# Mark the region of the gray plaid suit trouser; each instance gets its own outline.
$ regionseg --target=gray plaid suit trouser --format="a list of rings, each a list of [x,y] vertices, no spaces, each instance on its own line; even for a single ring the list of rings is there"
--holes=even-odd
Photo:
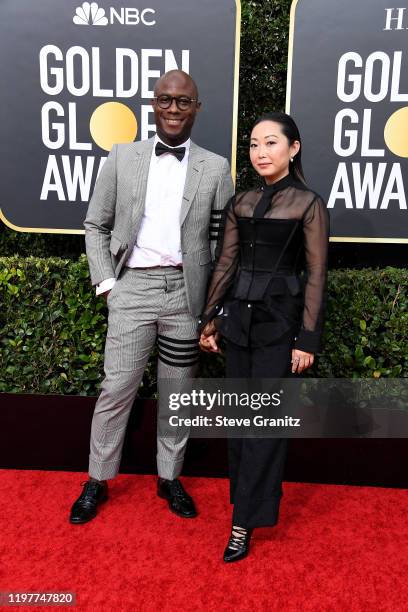
[[[181,471],[189,429],[179,429],[170,437],[161,431],[159,416],[166,407],[160,402],[160,379],[175,379],[181,382],[193,377],[196,373],[199,354],[198,345],[197,320],[188,310],[182,270],[175,268],[132,269],[126,267],[108,297],[109,318],[105,350],[105,376],[92,420],[89,469],[90,476],[102,480],[113,478],[118,473],[129,414],[151,352],[157,339],[159,348],[158,375],[159,398],[158,405],[157,464],[159,476],[169,479],[177,478]]]

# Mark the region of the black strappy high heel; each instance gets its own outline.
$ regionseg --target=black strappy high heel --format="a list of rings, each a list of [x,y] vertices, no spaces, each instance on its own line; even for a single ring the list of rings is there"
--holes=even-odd
[[[249,551],[249,546],[252,533],[252,529],[248,529],[234,524],[232,527],[230,538],[227,547],[224,552],[224,562],[232,562],[240,560],[246,557]]]

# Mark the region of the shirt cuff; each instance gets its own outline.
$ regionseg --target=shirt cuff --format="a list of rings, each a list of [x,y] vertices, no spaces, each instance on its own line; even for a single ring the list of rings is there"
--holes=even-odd
[[[116,280],[114,277],[106,279],[97,285],[96,286],[96,294],[97,296],[111,290],[115,284]]]

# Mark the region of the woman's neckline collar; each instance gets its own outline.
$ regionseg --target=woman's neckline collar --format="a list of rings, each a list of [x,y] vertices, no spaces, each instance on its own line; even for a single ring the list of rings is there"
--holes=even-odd
[[[283,189],[294,184],[295,180],[290,173],[274,183],[270,184],[266,184],[260,188],[261,190],[267,193],[272,193],[279,190]]]

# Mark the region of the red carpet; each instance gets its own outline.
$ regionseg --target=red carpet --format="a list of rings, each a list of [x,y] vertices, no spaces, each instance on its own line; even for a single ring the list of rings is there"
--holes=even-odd
[[[186,488],[196,500],[201,515],[195,520],[180,519],[169,512],[164,501],[155,496],[156,479],[151,476],[120,475],[111,485],[111,500],[103,506],[97,519],[86,525],[72,527],[67,519],[70,506],[80,491],[79,482],[86,477],[73,473],[0,470],[1,508],[0,591],[75,591],[78,606],[59,610],[120,611],[133,612],[201,610],[250,611],[397,611],[408,610],[408,491],[399,490],[327,485],[285,484],[280,523],[277,528],[256,530],[250,556],[242,562],[226,566],[221,559],[230,527],[230,508],[227,497],[228,483],[224,479],[184,478]],[[42,606],[7,609],[45,610],[54,609]]]

